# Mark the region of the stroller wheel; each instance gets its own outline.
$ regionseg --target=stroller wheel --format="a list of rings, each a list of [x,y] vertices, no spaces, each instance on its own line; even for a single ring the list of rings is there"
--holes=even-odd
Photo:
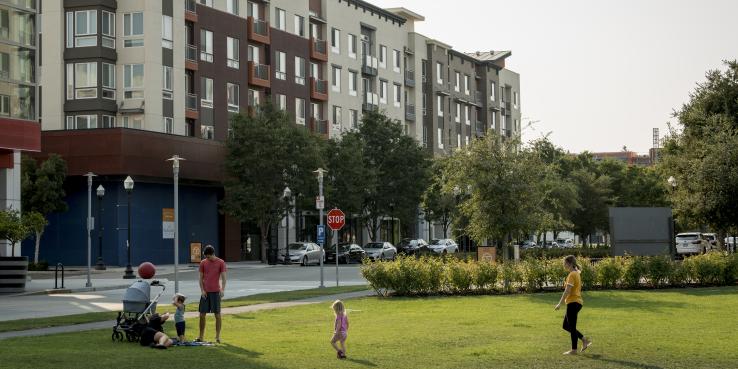
[[[122,342],[123,340],[123,333],[119,331],[115,331],[112,333],[112,337],[111,337],[113,341],[117,341]]]
[[[133,335],[127,332],[126,334],[126,338],[128,342],[134,342],[136,337]]]

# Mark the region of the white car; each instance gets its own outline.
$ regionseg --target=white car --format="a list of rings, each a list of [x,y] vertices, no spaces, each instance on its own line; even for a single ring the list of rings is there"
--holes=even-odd
[[[315,263],[315,264],[319,264],[322,253],[320,246],[314,243],[304,242],[289,243],[289,255],[290,263],[299,263],[304,266]],[[280,253],[278,257],[278,262],[283,263],[286,257],[285,250],[280,250]]]
[[[372,261],[377,260],[394,260],[397,254],[397,250],[391,243],[387,242],[370,242],[363,247],[367,257]]]
[[[436,239],[431,241],[431,242],[428,246],[430,250],[436,253],[441,254],[454,253],[458,252],[458,245],[454,240],[450,239]]]
[[[688,233],[681,233],[676,236],[676,248],[677,254],[700,254],[706,252],[712,248],[709,242],[705,238],[702,233],[696,232],[692,232]]]
[[[557,246],[563,248],[575,248],[574,243],[572,239],[557,239],[556,242]]]

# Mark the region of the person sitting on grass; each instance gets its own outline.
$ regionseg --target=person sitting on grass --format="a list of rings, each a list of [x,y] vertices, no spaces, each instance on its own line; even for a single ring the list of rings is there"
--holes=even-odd
[[[330,343],[337,352],[337,358],[342,359],[346,359],[346,346],[345,342],[347,338],[347,333],[349,325],[347,316],[343,302],[340,300],[336,300],[332,306],[335,314],[334,333]],[[340,348],[336,343],[340,341]]]
[[[185,333],[186,325],[184,317],[185,309],[185,302],[186,298],[183,294],[175,293],[173,300],[173,304],[176,308],[174,316],[175,326],[179,342],[185,342]]]
[[[163,323],[170,317],[169,312],[161,315],[155,313],[151,317],[147,326],[143,331],[140,340],[140,344],[143,346],[148,346],[152,348],[165,349],[173,344],[173,342],[163,331]]]
[[[583,343],[581,351],[584,352],[591,344],[591,340],[583,336],[581,332],[577,330],[577,320],[578,312],[582,309],[583,303],[581,289],[582,281],[581,283],[580,269],[576,261],[575,256],[569,255],[564,258],[564,268],[569,272],[565,282],[565,290],[559,302],[555,307],[555,310],[559,310],[561,303],[565,302],[567,306],[562,328],[570,333],[571,341],[571,350],[564,352],[564,355],[573,355],[577,354],[577,343],[580,338]]]

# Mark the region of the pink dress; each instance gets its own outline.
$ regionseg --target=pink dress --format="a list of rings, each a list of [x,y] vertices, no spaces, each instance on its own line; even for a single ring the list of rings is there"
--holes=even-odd
[[[347,339],[348,322],[348,318],[345,314],[336,317],[334,328],[334,334],[337,335],[343,339]]]

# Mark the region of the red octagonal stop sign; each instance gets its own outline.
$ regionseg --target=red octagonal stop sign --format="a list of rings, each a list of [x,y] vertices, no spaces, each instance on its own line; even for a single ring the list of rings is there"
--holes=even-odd
[[[327,224],[330,229],[336,231],[341,229],[345,224],[345,214],[339,209],[336,208],[329,211],[327,215]]]

